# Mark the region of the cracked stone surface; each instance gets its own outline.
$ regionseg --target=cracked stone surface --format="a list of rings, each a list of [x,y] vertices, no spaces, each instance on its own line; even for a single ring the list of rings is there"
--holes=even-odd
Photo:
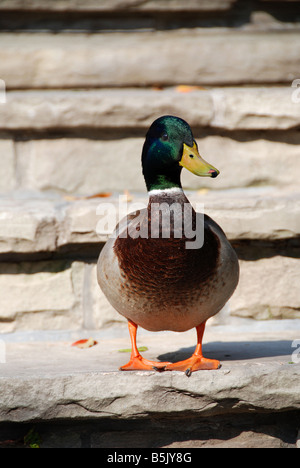
[[[189,379],[181,372],[122,372],[117,369],[128,360],[129,354],[119,351],[130,347],[126,327],[115,328],[110,337],[108,332],[93,333],[99,344],[91,348],[79,349],[71,346],[72,340],[79,337],[73,333],[64,340],[31,341],[23,342],[5,340],[6,362],[1,364],[0,391],[0,422],[24,422],[44,420],[51,421],[72,419],[77,420],[104,419],[108,418],[129,420],[158,417],[184,417],[193,415],[208,417],[224,414],[299,411],[300,357],[296,347],[300,344],[300,321],[293,321],[291,328],[279,330],[277,324],[273,330],[256,331],[244,327],[208,326],[204,342],[204,355],[221,360],[222,366],[220,370],[195,372]],[[147,346],[148,350],[142,353],[146,358],[176,361],[187,357],[193,352],[196,334],[192,331],[185,333],[151,333],[140,330],[138,346]]]

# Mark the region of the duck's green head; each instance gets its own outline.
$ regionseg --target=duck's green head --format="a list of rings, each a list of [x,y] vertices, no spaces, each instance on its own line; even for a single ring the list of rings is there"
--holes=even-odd
[[[143,173],[148,191],[156,189],[167,189],[177,187],[181,187],[180,176],[182,168],[184,167],[198,176],[215,177],[219,174],[218,170],[203,160],[199,154],[197,144],[193,136],[190,126],[183,120],[177,117],[171,116],[163,116],[153,122],[147,133],[145,142],[143,147],[142,160]]]

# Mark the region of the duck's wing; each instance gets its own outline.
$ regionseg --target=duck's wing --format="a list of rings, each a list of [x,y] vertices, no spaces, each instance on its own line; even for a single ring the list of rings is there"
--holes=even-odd
[[[98,281],[102,290],[106,293],[106,288],[110,289],[119,284],[121,280],[121,273],[120,271],[118,257],[114,247],[118,239],[126,238],[130,233],[134,232],[135,229],[140,220],[147,216],[147,209],[141,209],[130,213],[127,215],[118,223],[113,232],[103,247],[98,260],[97,269],[97,273]]]

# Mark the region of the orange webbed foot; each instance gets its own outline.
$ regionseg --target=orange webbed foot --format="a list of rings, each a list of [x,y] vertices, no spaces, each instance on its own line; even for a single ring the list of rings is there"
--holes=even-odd
[[[164,371],[181,371],[185,373],[188,377],[194,372],[200,370],[214,370],[219,368],[222,366],[218,360],[208,359],[198,355],[192,355],[191,357],[185,360],[174,363],[169,364],[165,366]]]
[[[150,361],[146,359],[144,359],[140,354],[136,356],[131,356],[131,357],[128,363],[120,367],[119,369],[123,371],[144,370],[155,370],[160,372],[165,370],[166,365],[171,364],[168,362],[160,362]]]
[[[150,370],[163,371],[166,365],[171,364],[168,362],[160,362],[150,361],[142,357],[138,350],[136,343],[137,325],[129,319],[128,321],[128,326],[132,347],[131,355],[130,359],[128,363],[120,367],[119,370],[125,371],[144,370]]]
[[[184,372],[188,377],[194,372],[200,370],[214,370],[221,367],[220,361],[216,360],[204,358],[202,352],[202,341],[205,328],[205,322],[196,327],[197,335],[197,345],[195,351],[191,357],[185,360],[170,364],[165,366],[164,371],[170,371],[175,370]]]

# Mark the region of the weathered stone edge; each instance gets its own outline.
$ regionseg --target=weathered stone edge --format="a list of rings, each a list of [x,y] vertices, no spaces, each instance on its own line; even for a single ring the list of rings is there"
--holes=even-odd
[[[2,46],[0,55],[1,67],[1,77],[6,83],[7,89],[58,88],[87,87],[172,85],[176,84],[215,85],[222,85],[266,83],[290,83],[298,77],[300,49],[300,38],[297,32],[288,31],[280,34],[276,31],[255,33],[238,30],[227,30],[215,31],[181,29],[174,31],[166,31],[80,35],[69,33],[58,35],[43,33],[36,35],[25,33],[15,34],[5,33],[1,35]],[[23,66],[20,74],[20,60]],[[215,60],[210,59],[216,54]],[[248,60],[244,61],[246,55]]]
[[[66,0],[55,1],[41,0],[0,0],[0,11],[10,10],[31,11],[33,10],[62,12],[66,11],[79,12],[85,11],[92,12],[115,12],[127,10],[131,12],[147,11],[154,12],[183,12],[181,11],[189,12],[222,10],[228,10],[237,0],[187,0],[184,2],[177,0],[173,1],[159,0],[138,1],[134,0],[87,0],[83,3],[77,0],[66,1]]]
[[[39,201],[35,200],[10,202],[6,205],[2,203],[0,226],[0,254],[17,253],[54,252],[58,249],[70,245],[92,244],[105,242],[119,220],[118,216],[123,217],[126,211],[126,205],[128,212],[139,208],[136,204],[147,206],[147,196],[134,199],[131,204],[123,200],[121,206],[115,197],[89,200],[78,200],[71,203],[55,201]],[[231,240],[247,239],[276,240],[299,238],[300,230],[299,220],[300,200],[300,194],[296,193],[289,196],[277,192],[277,197],[251,197],[242,199],[238,193],[225,201],[216,194],[211,199],[195,195],[189,198],[197,209],[205,207],[205,212],[221,225],[227,236]],[[112,211],[108,212],[107,203],[112,203]],[[119,216],[120,205],[123,210]],[[107,226],[112,226],[108,232]]]
[[[114,129],[118,128],[145,131],[155,118],[164,114],[182,115],[182,108],[186,120],[193,126],[197,127],[201,126],[231,130],[253,130],[292,129],[300,126],[300,104],[295,101],[298,97],[299,93],[295,87],[264,87],[258,86],[253,88],[241,88],[235,87],[204,89],[200,90],[192,87],[185,92],[180,92],[181,88],[172,88],[159,91],[148,89],[111,89],[76,91],[69,90],[19,91],[7,91],[6,96],[6,103],[1,105],[0,124],[0,129],[7,130],[26,130],[39,131],[53,129],[63,131],[74,129]]]
[[[26,378],[0,378],[0,422],[24,422],[41,420],[74,419],[122,419],[147,418],[152,415],[185,416],[189,415],[208,416],[230,413],[266,412],[300,410],[298,394],[300,367],[295,365],[270,366],[262,365],[249,368],[245,366],[229,370],[203,371],[193,375],[190,379],[181,374],[123,373],[110,372],[60,376],[52,378],[46,376]]]

